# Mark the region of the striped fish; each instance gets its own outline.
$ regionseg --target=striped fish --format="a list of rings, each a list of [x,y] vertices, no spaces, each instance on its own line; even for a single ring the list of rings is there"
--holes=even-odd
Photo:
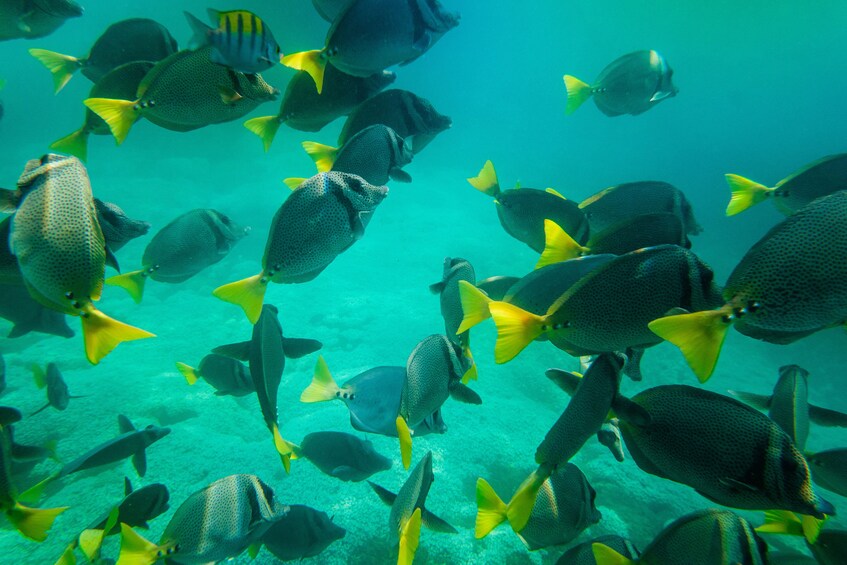
[[[185,15],[195,34],[192,40],[192,45],[213,47],[211,55],[212,62],[229,67],[246,74],[256,74],[273,66],[282,56],[280,48],[268,26],[256,15],[246,10],[220,11],[209,9],[208,13],[215,28],[210,27],[188,12]]]

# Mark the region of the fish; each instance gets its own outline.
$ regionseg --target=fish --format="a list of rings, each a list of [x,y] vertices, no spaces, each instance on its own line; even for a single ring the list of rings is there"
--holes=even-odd
[[[779,211],[786,215],[791,215],[820,197],[829,195],[844,189],[847,184],[847,152],[823,157],[802,167],[777,183],[774,187],[769,187],[739,175],[731,174],[724,175],[733,195],[726,209],[726,216],[733,216],[769,198],[773,201]]]
[[[343,432],[326,431],[307,434],[294,450],[298,458],[304,457],[310,461],[324,473],[344,481],[358,482],[368,478],[375,473],[387,470],[391,468],[390,460],[378,453],[371,442]]]
[[[590,224],[591,233],[599,233],[621,222],[643,214],[667,213],[677,216],[684,226],[684,232],[688,235],[698,235],[702,229],[695,217],[692,205],[683,192],[670,183],[659,181],[638,181],[620,184],[604,189],[585,199],[579,204]]]
[[[136,61],[127,63],[115,68],[104,75],[94,84],[89,92],[89,98],[103,98],[127,100],[134,100],[139,84],[156,63],[145,61]],[[50,145],[51,149],[78,157],[83,162],[87,161],[88,151],[88,139],[91,134],[100,135],[111,135],[111,131],[107,123],[90,109],[86,107],[82,126],[70,134],[55,141]]]
[[[46,307],[31,297],[29,292],[23,284],[0,284],[0,317],[12,322],[13,326],[6,337],[11,338],[17,338],[32,332],[37,332],[67,338],[73,337],[75,333],[68,325],[64,314]]]
[[[836,513],[832,504],[819,496],[813,487],[808,464],[789,436],[765,415],[733,398],[687,385],[662,385],[645,390],[628,399],[618,396],[613,405],[624,441],[635,463],[645,472],[689,486],[708,499],[721,505],[743,509],[777,509],[795,511],[820,518]]]
[[[148,233],[150,226],[148,222],[131,218],[116,204],[109,202],[104,202],[94,197],[95,207],[97,211],[98,221],[101,227],[107,247],[114,253],[121,249],[125,244],[134,239]]]
[[[283,517],[290,508],[280,502],[272,489],[255,475],[238,474],[221,478],[189,496],[177,509],[166,527],[158,544],[152,543],[142,537],[127,525],[121,525],[121,551],[118,562],[149,565],[164,557],[169,561],[186,564],[191,563],[212,563],[235,557],[262,538],[275,521]]]
[[[630,565],[636,563],[647,565],[689,565],[695,555],[698,563],[711,564],[734,563],[756,565],[764,565],[768,563],[768,548],[747,520],[730,511],[719,509],[704,509],[684,516],[676,520],[661,531],[636,559],[627,558],[603,543],[593,543],[592,547],[597,565]]]
[[[343,13],[346,8],[351,4],[352,0],[312,0],[313,5],[320,16],[325,20],[331,23],[339,16]]]
[[[158,62],[147,74],[139,85],[134,100],[123,100],[97,97],[84,100],[84,104],[106,122],[119,145],[125,140],[133,124],[142,117],[160,127],[176,131],[189,131],[213,124],[237,120],[252,111],[264,102],[277,99],[278,90],[269,85],[260,75],[246,75],[211,62],[211,46],[194,51],[184,50],[177,52]]]
[[[335,171],[357,175],[372,185],[383,185],[391,179],[400,182],[411,182],[411,176],[401,168],[411,162],[413,157],[410,146],[391,129],[384,125],[378,123],[359,132],[339,148],[308,141],[302,143],[303,147],[316,164],[319,172]],[[293,190],[306,179],[302,178],[289,178],[284,181]]]
[[[129,419],[123,415],[118,415],[118,422],[120,435],[93,448],[63,466],[58,472],[51,476],[51,480],[61,479],[73,473],[109,464],[131,457],[133,465],[140,477],[145,476],[147,467],[146,449],[170,433],[170,428],[150,425],[143,429],[136,429]]]
[[[605,535],[577,545],[571,548],[567,551],[556,561],[556,565],[597,565],[592,548],[593,543],[598,543],[610,548],[627,559],[636,560],[640,555],[640,553],[631,541],[616,535]]]
[[[329,172],[316,175],[305,181],[293,191],[277,211],[272,221],[262,261],[262,271],[257,275],[219,287],[213,293],[216,297],[241,307],[252,324],[258,320],[268,283],[303,283],[314,279],[340,254],[361,238],[377,207],[388,194],[388,187],[371,185],[360,177],[338,172]]]
[[[155,63],[169,56],[177,51],[177,43],[170,33],[162,24],[148,18],[132,18],[112,23],[93,44],[87,56],[75,57],[37,48],[29,49],[29,53],[45,66],[52,74],[56,93],[62,90],[78,69],[93,83],[98,83],[106,74],[124,64],[135,62],[146,62]]]
[[[283,123],[294,129],[309,132],[319,131],[335,119],[348,114],[372,96],[394,82],[396,78],[395,73],[386,70],[368,77],[356,77],[343,73],[331,65],[326,68],[323,93],[318,94],[314,81],[305,71],[299,71],[290,80],[281,101],[279,113],[275,116],[268,116],[253,118],[244,122],[244,126],[262,140],[265,151],[269,150],[279,128]]]
[[[484,293],[489,298],[493,300],[503,300],[511,287],[521,280],[521,277],[511,276],[492,276],[477,282],[475,286]]]
[[[663,100],[676,96],[678,90],[672,83],[673,71],[663,56],[654,50],[642,50],[623,55],[605,67],[591,85],[569,75],[563,76],[567,92],[567,103],[565,113],[570,115],[592,96],[599,111],[610,117],[627,114],[638,115],[648,110]]]
[[[354,0],[333,22],[327,34],[324,47],[320,49],[295,53],[282,58],[282,63],[291,68],[308,72],[315,82],[318,93],[322,92],[325,67],[330,64],[343,72],[355,76],[370,76],[394,65],[405,65],[424,55],[445,33],[459,25],[459,14],[446,11],[438,0],[412,0],[408,2],[396,2],[392,0]],[[372,17],[375,12],[383,16],[377,20]]]
[[[465,258],[444,258],[442,280],[429,286],[431,293],[439,295],[441,312],[445,325],[445,335],[455,344],[461,348],[463,356],[473,363],[463,377],[463,383],[467,384],[468,380],[477,380],[477,371],[470,348],[470,342],[469,329],[460,333],[458,330],[462,323],[464,317],[460,292],[460,284],[464,282],[471,285],[475,285],[475,272],[472,265]]]
[[[847,496],[847,448],[838,448],[811,453],[806,452],[805,456],[812,474],[813,482],[818,486],[842,496]]]
[[[273,523],[261,538],[261,543],[278,559],[282,561],[289,561],[298,560],[319,555],[331,544],[345,537],[346,531],[343,527],[339,526],[325,513],[304,505],[290,505],[287,513]]]
[[[489,303],[489,309],[497,328],[498,336],[495,348],[495,362],[500,363],[508,362],[536,337],[545,332],[553,345],[575,356],[632,349],[642,349],[662,342],[648,325],[659,316],[671,312],[699,310],[719,304],[721,300],[712,269],[690,251],[674,245],[662,245],[631,252],[620,256],[593,270],[572,286],[550,306],[544,315],[533,314],[505,301]]]
[[[440,133],[450,128],[452,124],[451,118],[438,112],[429,100],[420,97],[409,91],[400,89],[389,89],[374,95],[363,102],[350,113],[339,134],[338,145],[342,146],[357,133],[372,125],[383,124],[392,129],[402,138],[411,140],[412,150],[415,155],[425,147]]]
[[[765,511],[765,524],[756,528],[757,533],[768,533],[785,534],[803,537],[807,548],[814,557],[814,562],[819,565],[839,565],[843,563],[845,552],[847,548],[847,530],[836,528],[824,528],[825,520],[818,520],[809,516],[798,516],[792,512],[782,511]]]
[[[146,247],[141,261],[142,265],[141,269],[111,277],[105,280],[106,284],[120,287],[127,291],[136,303],[141,303],[146,281],[152,279],[161,282],[176,284],[183,282],[226,257],[237,242],[250,232],[251,227],[242,227],[224,214],[214,209],[194,209],[177,217],[157,232]]]
[[[8,406],[0,406],[0,428],[4,428],[22,420],[22,413],[16,408]]]
[[[41,389],[46,387],[48,403],[43,406],[31,414],[32,416],[42,411],[51,406],[57,410],[62,411],[67,408],[70,399],[82,397],[70,395],[68,387],[55,363],[47,363],[46,370],[42,369],[39,365],[34,364],[32,368],[35,382],[37,387]]]
[[[281,49],[267,23],[251,12],[244,10],[220,11],[208,8],[208,15],[215,28],[210,27],[188,12],[183,12],[194,33],[191,43],[196,46],[212,46],[211,60],[215,63],[248,75],[252,75],[269,69],[281,61],[282,54]]]
[[[219,396],[230,395],[239,397],[248,395],[256,391],[248,366],[247,367],[237,359],[224,355],[212,353],[204,356],[196,369],[186,364],[178,362],[176,364],[178,370],[186,379],[189,385],[194,385],[199,378],[203,379],[216,389],[215,395]]]
[[[311,383],[302,393],[300,398],[301,402],[310,403],[334,400],[341,400],[349,409],[351,426],[358,431],[398,438],[396,417],[399,412],[401,395],[406,379],[406,368],[402,366],[379,366],[368,369],[349,379],[340,386],[336,383],[323,357],[319,356]],[[412,429],[415,436],[419,437],[433,433],[442,434],[447,431],[439,408]]]
[[[34,39],[49,35],[63,25],[66,20],[82,16],[84,8],[72,0],[15,0],[13,1],[4,1],[0,6],[0,41],[19,38]]]
[[[607,447],[618,462],[623,462],[625,458],[621,433],[619,427],[619,419],[613,418],[603,424],[597,434],[598,441],[603,445]]]
[[[443,533],[458,533],[451,525],[428,510],[425,506],[427,496],[434,480],[432,465],[432,452],[428,451],[412,471],[397,494],[369,481],[368,482],[383,503],[391,506],[389,521],[389,534],[392,544],[399,544],[398,564],[411,565],[418,547],[421,524],[432,530]]]
[[[426,337],[418,343],[408,358],[406,366],[406,377],[400,399],[400,408],[396,418],[396,423],[404,469],[409,467],[412,454],[412,434],[411,430],[430,417],[450,396],[461,402],[480,405],[482,401],[478,394],[461,382],[471,368],[472,362],[463,355],[461,350],[445,335],[434,334]]]
[[[574,539],[586,528],[601,521],[601,514],[595,506],[596,493],[581,470],[573,463],[567,463],[556,469],[542,484],[531,508],[531,513],[524,527],[515,532],[530,551],[534,551],[551,546],[567,544]],[[499,524],[508,520],[507,506],[484,479],[477,479],[477,498],[478,510],[475,529],[475,537],[479,539],[484,537]]]
[[[522,187],[502,191],[492,162],[488,159],[477,177],[468,178],[468,182],[476,189],[485,194],[494,198],[498,217],[503,228],[512,237],[524,243],[539,254],[545,250],[545,220],[550,220],[556,224],[580,244],[585,244],[589,235],[589,224],[577,203],[566,199],[553,189],[541,190]]]
[[[48,154],[29,161],[18,182],[18,192],[5,192],[5,197],[17,200],[17,210],[11,221],[9,245],[16,258],[30,295],[47,307],[62,313],[80,317],[82,323],[86,356],[90,363],[97,364],[120,343],[154,336],[150,333],[110,318],[94,307],[93,302],[100,299],[108,250],[98,221],[87,172],[83,164],[75,157]]]
[[[722,293],[724,305],[716,309],[695,309],[689,314],[659,318],[649,324],[651,331],[680,348],[687,362],[697,377],[704,383],[711,376],[717,363],[722,345],[730,325],[746,336],[776,344],[788,344],[826,328],[843,324],[847,317],[847,262],[836,259],[847,255],[847,191],[840,192],[819,198],[770,229],[744,256],[731,273]]]

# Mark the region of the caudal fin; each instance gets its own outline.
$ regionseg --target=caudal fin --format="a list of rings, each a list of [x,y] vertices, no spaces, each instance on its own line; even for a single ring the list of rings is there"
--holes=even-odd
[[[731,199],[726,210],[726,215],[731,216],[735,215],[765,200],[776,189],[767,187],[763,185],[741,176],[732,174],[726,174],[725,178],[732,192]]]
[[[8,518],[14,526],[20,533],[29,538],[40,542],[45,540],[50,529],[56,517],[69,508],[63,507],[48,509],[39,509],[27,507],[15,502],[13,507],[6,511]]]
[[[265,152],[269,150],[281,123],[280,118],[276,116],[264,116],[250,119],[244,122],[243,126],[256,135],[262,140]]]
[[[64,137],[53,142],[49,147],[58,151],[75,156],[83,161],[87,161],[87,145],[89,134],[88,130],[83,127]]]
[[[668,316],[649,322],[648,327],[653,333],[677,346],[683,354],[688,364],[702,383],[706,382],[712,374],[716,365],[720,351],[731,322],[726,318],[727,311],[722,309]]]
[[[524,528],[528,522],[532,512],[539,491],[547,477],[536,470],[528,476],[518,488],[509,503],[507,509],[507,517],[512,528],[516,533],[520,533]]]
[[[301,402],[308,403],[319,402],[336,399],[340,389],[333,378],[323,357],[319,356],[315,368],[311,384],[302,392],[300,398]]]
[[[500,193],[500,188],[495,169],[491,160],[487,160],[477,176],[468,178],[467,181],[476,189],[481,192],[490,196],[495,197]]]
[[[592,551],[597,565],[635,565],[634,561],[624,556],[613,549],[601,543],[592,543]]]
[[[545,241],[545,247],[534,269],[539,269],[545,266],[569,260],[590,252],[589,248],[582,246],[577,242],[556,223],[549,219],[544,219]]]
[[[126,138],[130,129],[139,116],[140,108],[137,101],[133,101],[103,98],[90,98],[83,101],[86,106],[106,122],[119,146]]]
[[[395,422],[400,444],[401,457],[404,468],[407,469],[410,467],[412,455],[412,442],[411,431],[406,421],[403,417],[398,415]]]
[[[199,376],[194,368],[184,363],[176,362],[176,367],[186,380],[189,385],[194,385],[197,381]]]
[[[414,509],[414,511],[409,519],[403,524],[401,524],[400,538],[397,565],[412,565],[416,551],[419,545],[419,539],[422,519],[421,516],[422,512],[420,507]]]
[[[498,301],[492,301],[488,306],[497,329],[498,334],[495,346],[495,361],[499,364],[508,362],[520,353],[526,346],[543,332],[544,318],[531,313],[509,303]]]
[[[145,284],[148,277],[147,270],[142,269],[135,271],[121,274],[105,279],[105,284],[120,287],[127,291],[132,298],[137,304],[141,302],[143,295]]]
[[[306,71],[314,80],[318,94],[322,93],[323,82],[325,69],[327,62],[323,55],[323,50],[312,50],[288,55],[282,58],[281,63],[286,66],[293,69]]]
[[[160,547],[144,538],[125,523],[121,523],[121,544],[118,562],[122,565],[150,565],[156,562],[159,558]]]
[[[72,77],[75,72],[83,66],[83,61],[74,57],[42,49],[32,48],[28,52],[43,64],[52,74],[56,94],[62,89]]]
[[[461,303],[464,317],[456,333],[461,334],[483,321],[491,317],[489,309],[489,305],[492,301],[484,292],[469,282],[464,280],[458,282]]]
[[[258,320],[260,316],[265,293],[268,283],[263,281],[263,274],[260,274],[238,281],[221,286],[213,291],[213,295],[222,300],[228,302],[235,304],[241,307],[245,313],[251,324],[255,324]]]
[[[476,488],[476,500],[478,508],[475,524],[475,537],[479,539],[483,538],[489,534],[492,530],[507,519],[507,506],[500,498],[486,480],[478,477]]]
[[[86,356],[91,363],[96,365],[119,344],[122,342],[154,337],[154,334],[118,321],[107,316],[92,306],[81,317]]]
[[[310,141],[304,141],[302,144],[303,148],[316,164],[318,173],[331,171],[338,153],[338,148]]]
[[[576,111],[580,106],[592,96],[593,90],[590,85],[570,75],[563,75],[564,83],[566,87],[567,93],[566,115],[570,115]]]
[[[283,180],[284,184],[292,191],[297,189],[301,184],[308,179],[304,177],[290,177]]]

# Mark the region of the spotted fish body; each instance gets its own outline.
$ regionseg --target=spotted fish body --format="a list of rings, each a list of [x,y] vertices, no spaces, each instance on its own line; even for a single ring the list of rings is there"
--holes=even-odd
[[[389,520],[390,539],[394,545],[398,543],[401,527],[408,521],[415,510],[424,508],[427,496],[434,480],[434,475],[432,467],[432,451],[426,453],[409,475],[406,481],[398,492],[391,509]]]
[[[410,144],[408,144],[391,129],[385,125],[377,124],[364,129],[351,138],[339,150],[331,170],[362,176],[369,183],[375,185],[385,185],[391,178],[406,183],[412,179],[401,168],[410,163],[413,157]]]
[[[523,242],[538,253],[542,253],[545,248],[545,234],[544,221],[548,219],[553,221],[580,244],[586,243],[589,235],[589,225],[577,203],[547,191],[523,187],[498,192],[495,196],[499,220],[505,231],[514,238]]]
[[[414,428],[439,409],[451,394],[451,390],[461,379],[468,367],[469,362],[458,355],[452,342],[445,335],[431,335],[419,342],[407,360],[406,379],[402,392],[399,415],[403,417],[410,428]]]
[[[597,108],[606,115],[611,117],[625,114],[638,115],[648,110],[664,99],[675,96],[678,91],[671,81],[673,72],[662,55],[654,51],[643,50],[624,55],[611,63],[599,74],[593,85],[593,97]]]
[[[457,331],[462,322],[464,316],[459,292],[459,281],[466,281],[472,285],[476,283],[475,273],[472,265],[466,259],[446,257],[444,261],[442,281],[431,286],[431,291],[439,293],[441,313],[445,324],[445,335],[455,343],[464,348],[469,346],[469,330],[457,335]]]

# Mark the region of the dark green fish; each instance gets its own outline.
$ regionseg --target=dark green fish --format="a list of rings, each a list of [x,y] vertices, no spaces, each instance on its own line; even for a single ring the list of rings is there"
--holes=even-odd
[[[326,431],[307,434],[295,451],[298,457],[305,457],[326,474],[344,481],[358,482],[366,479],[378,472],[391,469],[391,462],[375,450],[371,442],[343,432]]]
[[[339,16],[343,14],[344,10],[351,4],[352,0],[312,0],[313,5],[320,16],[327,21],[331,23]],[[326,68],[328,73],[331,65]]]
[[[571,114],[582,104],[593,96],[596,105],[601,112],[611,117],[627,114],[636,115],[643,113],[666,98],[674,97],[679,90],[672,83],[673,71],[663,56],[653,50],[643,50],[623,55],[605,67],[591,85],[569,75],[564,75],[564,80],[567,91],[567,101],[566,114]]]
[[[628,540],[619,536],[613,535],[607,535],[598,537],[573,547],[566,552],[556,561],[556,565],[596,565],[592,545],[596,543],[602,544],[614,550],[625,558],[637,560],[640,554],[636,547]]]
[[[440,133],[451,127],[452,119],[437,112],[431,103],[409,91],[397,89],[390,89],[375,95],[364,102],[351,112],[339,135],[338,144],[342,146],[357,133],[372,125],[383,124],[392,129],[402,138],[411,140],[413,153],[417,154]]]
[[[57,29],[68,19],[78,17],[83,14],[83,7],[72,0],[6,0],[0,4],[0,41],[19,38],[33,39],[46,36],[52,33]]]
[[[640,215],[611,226],[602,232],[593,232],[585,246],[593,253],[621,255],[642,248],[665,244],[673,244],[687,249],[691,247],[691,243],[685,232],[684,226],[677,215],[666,213]]]
[[[284,123],[293,129],[310,132],[319,131],[333,120],[350,113],[369,98],[392,83],[397,78],[394,73],[386,71],[367,77],[356,77],[343,73],[331,65],[326,68],[323,93],[318,94],[314,81],[305,71],[298,72],[290,81],[283,96],[278,115],[253,118],[244,123],[245,127],[262,139],[266,151],[268,151],[280,125]]]
[[[32,332],[36,332],[68,338],[72,337],[76,334],[67,324],[65,314],[45,307],[30,296],[25,286],[20,284],[0,284],[0,317],[9,320],[14,325],[7,336],[9,338],[16,338]]]
[[[81,70],[82,74],[95,83],[99,82],[107,73],[124,64],[140,61],[155,63],[169,56],[177,51],[177,43],[166,28],[157,22],[144,18],[132,18],[111,24],[93,44],[87,56],[78,58],[41,49],[29,49],[30,53],[47,67],[53,75],[56,93],[62,89],[76,71]]]
[[[847,448],[840,448],[810,453],[806,453],[806,459],[812,474],[812,478],[815,484],[832,492],[834,492],[842,496],[847,496]]]
[[[463,281],[471,285],[476,285],[475,273],[472,265],[466,259],[446,257],[443,264],[443,273],[441,281],[429,286],[431,292],[439,295],[441,312],[445,325],[445,335],[462,349],[463,355],[473,363],[473,358],[470,349],[470,343],[469,330],[458,332],[464,317],[460,292],[460,282]],[[476,370],[474,365],[467,378],[463,377],[463,383],[469,379],[476,379]]]
[[[206,268],[220,261],[227,256],[237,242],[249,232],[251,228],[240,226],[223,213],[212,209],[195,209],[180,215],[157,232],[146,247],[141,261],[142,269],[110,277],[105,283],[124,288],[137,303],[141,302],[146,281],[152,279],[157,281],[176,284],[187,280]]]
[[[706,509],[681,517],[662,530],[642,552],[638,559],[630,559],[621,556],[618,552],[602,543],[592,545],[597,565],[628,565],[636,563],[646,565],[719,565],[729,564],[764,565],[768,563],[767,544],[758,536],[749,522],[732,512],[718,509]]]
[[[110,202],[104,202],[94,197],[95,206],[98,218],[107,246],[112,252],[116,252],[131,240],[146,234],[151,226],[148,222],[130,218],[118,205]]]
[[[150,425],[141,430],[136,429],[126,416],[118,415],[118,423],[121,434],[114,438],[97,446],[63,466],[53,478],[55,479],[65,477],[73,473],[109,464],[131,457],[133,465],[141,478],[145,475],[147,466],[145,449],[170,433],[170,428],[162,428]]]
[[[274,522],[261,539],[262,544],[278,559],[282,561],[293,561],[316,556],[334,542],[345,537],[346,530],[336,524],[327,514],[304,505],[290,505],[287,513],[282,517]]]
[[[56,364],[51,362],[47,364],[46,370],[42,370],[37,364],[33,366],[33,372],[36,385],[39,389],[46,387],[48,403],[31,414],[31,416],[40,412],[51,406],[57,410],[62,411],[67,408],[70,399],[82,397],[70,395],[69,389],[62,376]]]
[[[508,292],[511,287],[518,282],[522,278],[513,276],[492,276],[477,282],[475,286],[482,291],[492,300],[502,300]]]
[[[0,406],[0,428],[5,427],[20,421],[22,418],[22,414],[18,409],[8,406]]]
[[[832,504],[819,497],[813,489],[808,465],[789,437],[769,418],[752,408],[730,397],[686,385],[667,385],[648,389],[633,396],[630,402],[616,400],[613,408],[620,420],[620,428],[627,447],[636,464],[645,472],[689,486],[708,499],[727,506],[744,509],[783,509],[820,517],[836,513]]]
[[[245,396],[256,391],[249,369],[237,359],[221,354],[211,353],[203,358],[196,369],[183,363],[177,363],[177,368],[186,379],[189,385],[194,385],[199,378],[203,379],[216,389],[215,395],[220,396],[226,395],[239,396]]]

